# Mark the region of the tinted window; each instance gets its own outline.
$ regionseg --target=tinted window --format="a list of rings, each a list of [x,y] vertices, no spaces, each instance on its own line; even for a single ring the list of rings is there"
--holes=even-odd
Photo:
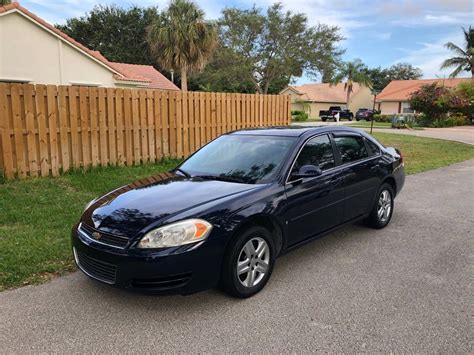
[[[368,154],[364,143],[362,137],[346,136],[348,137],[335,137],[335,141],[340,153],[343,164],[346,163],[359,160],[368,157]]]
[[[378,146],[375,143],[368,139],[365,139],[366,144],[367,142],[368,152],[370,156],[379,154],[380,150]]]
[[[250,135],[224,135],[213,141],[198,151],[180,166],[181,169],[194,176],[209,176],[233,178],[246,183],[257,183],[263,180],[272,179],[284,161],[295,141],[295,137],[258,136]]]
[[[335,163],[332,146],[329,137],[326,135],[322,135],[314,138],[308,141],[303,148],[300,153],[293,167],[293,171],[298,171],[301,166],[308,165],[315,165],[320,167],[322,171],[335,167]]]

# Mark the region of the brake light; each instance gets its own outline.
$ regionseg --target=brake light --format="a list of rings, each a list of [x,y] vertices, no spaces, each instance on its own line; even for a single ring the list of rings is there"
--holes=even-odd
[[[399,151],[398,151],[400,163],[402,164],[403,162],[403,156],[401,152]]]

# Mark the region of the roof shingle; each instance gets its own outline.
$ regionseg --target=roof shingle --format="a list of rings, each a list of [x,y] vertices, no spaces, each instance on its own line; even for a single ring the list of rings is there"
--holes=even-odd
[[[290,86],[288,87],[303,96],[301,98],[305,100],[317,102],[338,103],[345,104],[346,102],[347,93],[344,87],[344,83],[334,84],[334,85],[327,83],[322,83],[318,84],[306,84],[299,86]],[[352,94],[357,93],[361,87],[358,83],[353,83],[353,90]]]
[[[410,80],[394,80],[389,83],[376,98],[377,101],[407,101],[412,93],[417,90],[423,85],[432,84],[436,82],[447,87],[454,87],[458,86],[462,82],[466,82],[474,79],[470,78],[451,78],[447,79],[432,79]]]

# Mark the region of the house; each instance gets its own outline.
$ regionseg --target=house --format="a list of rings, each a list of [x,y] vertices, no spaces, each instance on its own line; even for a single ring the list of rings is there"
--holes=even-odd
[[[180,89],[150,65],[138,65],[110,62],[99,52],[87,48],[15,2],[0,7],[0,81],[7,82],[32,83],[63,85],[80,85],[129,88],[152,88],[172,90]]]
[[[318,118],[320,110],[326,110],[331,106],[346,106],[347,91],[344,88],[344,83],[340,83],[336,85],[332,85],[328,83],[322,83],[318,84],[307,84],[299,86],[290,85],[279,93],[281,94],[290,95],[292,104],[292,110],[302,110],[306,107],[310,107],[309,118]],[[354,113],[360,108],[372,108],[374,97],[371,92],[370,88],[354,83],[353,87],[353,91],[350,96],[349,109]]]
[[[393,80],[377,95],[376,100],[377,106],[382,114],[409,113],[413,113],[413,112],[408,101],[411,94],[417,90],[423,85],[438,83],[439,85],[443,85],[447,87],[456,87],[462,82],[466,82],[472,80],[471,78],[451,78],[447,79],[433,79],[411,80]]]

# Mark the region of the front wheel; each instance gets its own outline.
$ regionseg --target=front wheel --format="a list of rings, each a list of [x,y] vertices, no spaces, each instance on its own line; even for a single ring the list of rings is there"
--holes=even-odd
[[[326,122],[327,119],[326,118],[322,118],[322,121],[325,122]]]
[[[260,226],[256,226],[246,230],[235,238],[231,243],[225,256],[221,278],[223,290],[232,296],[240,298],[247,298],[259,292],[265,285],[268,281],[271,275],[275,261],[274,243],[270,232],[266,229]]]
[[[353,120],[353,116],[351,116],[353,115],[349,116],[348,120],[349,118],[349,121],[351,121]]]
[[[379,229],[383,228],[388,225],[391,219],[393,213],[394,203],[394,193],[392,187],[388,184],[383,184],[380,188],[375,203],[371,212],[369,216],[366,221],[367,225],[373,228]]]

